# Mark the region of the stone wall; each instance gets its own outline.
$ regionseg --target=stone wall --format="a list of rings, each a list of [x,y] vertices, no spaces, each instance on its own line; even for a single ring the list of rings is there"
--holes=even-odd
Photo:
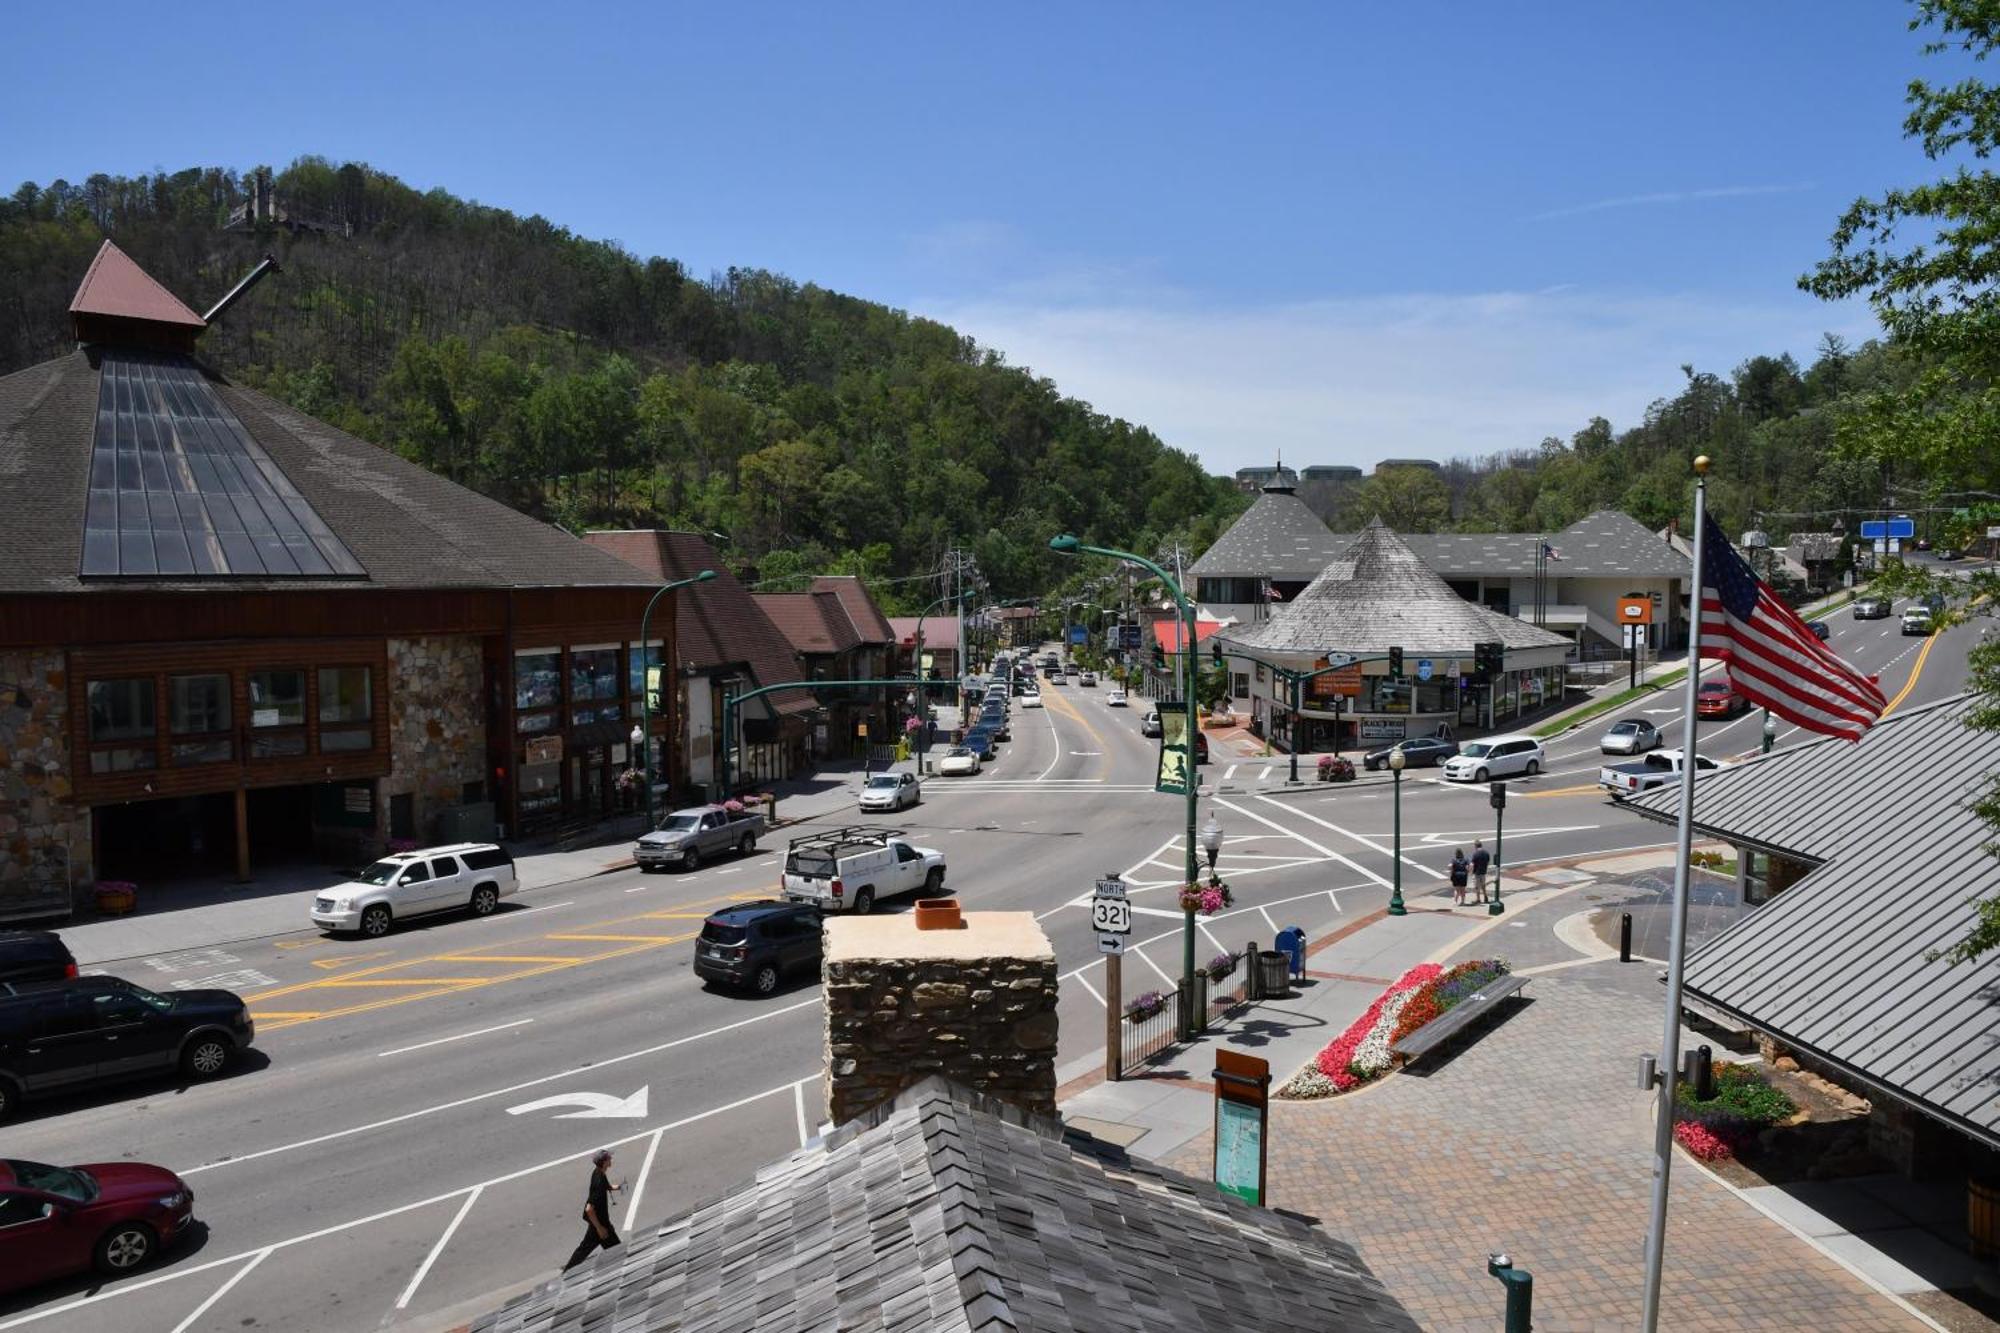
[[[391,798],[402,793],[414,794],[414,833],[419,842],[430,839],[439,812],[461,803],[464,785],[486,779],[485,681],[480,639],[468,636],[431,636],[388,640],[391,775],[383,779],[377,817],[378,837],[389,837]]]
[[[825,1041],[829,1119],[836,1126],[890,1099],[911,1083],[934,1073],[1038,1115],[1055,1115],[1055,1059],[1058,1031],[1056,962],[1046,934],[1027,912],[965,913],[963,929],[918,930],[913,915],[830,918],[827,923],[824,971],[826,1018]]]
[[[61,651],[0,651],[0,918],[68,914],[74,889],[92,881],[91,821],[87,808],[79,808],[72,797],[66,662]]]

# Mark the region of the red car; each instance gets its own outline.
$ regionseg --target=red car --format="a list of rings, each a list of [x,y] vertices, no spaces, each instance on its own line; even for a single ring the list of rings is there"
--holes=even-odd
[[[143,1267],[162,1248],[180,1238],[193,1221],[192,1191],[176,1174],[161,1167],[135,1162],[98,1163],[66,1168],[22,1160],[0,1159],[0,1292],[19,1290],[35,1283],[92,1269],[117,1277]]]
[[[1748,707],[1748,700],[1736,692],[1731,684],[1726,681],[1719,680],[1702,683],[1698,691],[1696,709],[1698,716],[1705,718],[1726,718],[1735,716]]]

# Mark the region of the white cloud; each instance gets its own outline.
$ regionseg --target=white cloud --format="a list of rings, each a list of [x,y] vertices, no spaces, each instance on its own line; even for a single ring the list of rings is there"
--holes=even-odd
[[[1611,197],[1534,214],[1529,220],[1542,221],[1617,209],[1797,193],[1814,189],[1812,183],[1790,183],[1700,188],[1691,190],[1654,192]]]
[[[1389,455],[1451,458],[1533,446],[1547,435],[1568,436],[1599,414],[1621,430],[1637,423],[1649,402],[1679,392],[1682,362],[1724,375],[1749,356],[1790,352],[1804,364],[1826,330],[1859,342],[1873,334],[1872,319],[1861,306],[1830,306],[1790,293],[1763,302],[1603,293],[1565,286],[1532,292],[1394,295],[1236,309],[1201,308],[1172,297],[1052,305],[1016,295],[977,302],[915,302],[913,308],[950,324],[1106,413],[1148,426],[1176,447],[1192,450],[1216,473],[1270,461],[1281,452],[1289,464],[1370,464]]]

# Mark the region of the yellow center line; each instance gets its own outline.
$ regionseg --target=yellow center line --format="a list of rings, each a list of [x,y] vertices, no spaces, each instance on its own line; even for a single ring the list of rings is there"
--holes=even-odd
[[[1524,798],[1545,798],[1594,792],[1600,790],[1596,783],[1576,786],[1536,791],[1520,791],[1515,794]]]
[[[1057,701],[1060,709],[1073,718],[1090,736],[1093,743],[1101,750],[1104,745],[1103,740],[1088,721],[1072,703],[1065,694],[1057,693],[1052,696],[1044,695],[1045,700],[1052,697]],[[1058,745],[1062,744],[1058,733]]]
[[[1902,703],[1915,687],[1928,655],[1940,636],[1934,633],[1927,638],[1912,668],[1909,678],[1901,690],[1886,706],[1879,716],[1878,721],[1885,719]]]
[[[457,986],[493,979],[485,977],[368,978],[351,979],[332,977],[318,983],[322,989],[335,989],[365,987],[426,986]]]
[[[687,936],[662,936],[646,934],[600,933],[563,933],[548,936],[549,939],[567,941],[638,941],[683,938]]]
[[[437,956],[434,961],[481,964],[555,963],[572,961],[571,955],[523,955],[489,955],[483,956],[445,955]]]

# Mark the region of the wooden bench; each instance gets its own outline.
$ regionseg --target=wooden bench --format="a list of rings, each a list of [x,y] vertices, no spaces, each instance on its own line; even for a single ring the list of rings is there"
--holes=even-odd
[[[1421,1057],[1494,1012],[1502,1001],[1523,989],[1530,978],[1509,973],[1496,979],[1449,1010],[1392,1044],[1391,1054],[1400,1066]]]

